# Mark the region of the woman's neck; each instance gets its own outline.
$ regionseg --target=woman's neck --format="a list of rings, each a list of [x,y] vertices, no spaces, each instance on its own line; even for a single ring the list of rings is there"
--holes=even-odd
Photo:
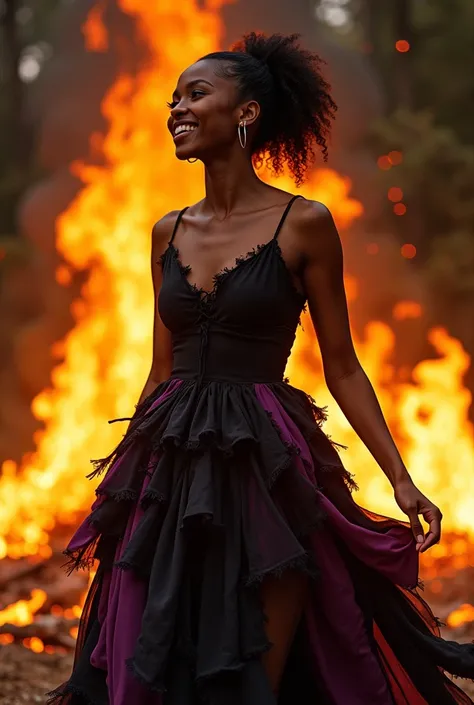
[[[205,165],[205,181],[206,195],[205,199],[207,208],[212,211],[218,220],[224,220],[233,212],[241,210],[252,210],[253,206],[258,207],[259,199],[261,202],[263,183],[255,173],[251,161],[243,154],[230,163],[228,159],[215,160]]]

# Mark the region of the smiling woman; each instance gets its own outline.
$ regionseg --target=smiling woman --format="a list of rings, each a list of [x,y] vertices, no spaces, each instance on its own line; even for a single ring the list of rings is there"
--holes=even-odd
[[[179,123],[187,123],[199,128],[201,121],[215,131],[211,144],[214,150],[218,145],[229,144],[229,136],[235,141],[235,134],[229,135],[228,110],[247,100],[246,113],[239,116],[238,125],[251,132],[251,155],[256,162],[269,156],[275,174],[281,173],[284,164],[288,165],[297,183],[301,183],[305,171],[314,159],[314,146],[318,144],[326,158],[327,154],[326,140],[336,109],[327,84],[320,72],[321,60],[318,56],[302,49],[295,43],[295,36],[282,41],[278,34],[265,40],[260,35],[248,35],[253,38],[235,46],[234,52],[216,52],[207,55],[186,70],[181,76],[170,106],[172,111],[168,125],[172,132]],[[206,142],[201,144],[194,140],[175,154],[180,159],[194,157],[201,158],[206,156]],[[303,107],[307,104],[307,110],[300,113],[294,110],[295,105]],[[272,63],[277,65],[277,71],[271,71]]]
[[[81,620],[73,675],[50,696],[54,705],[409,705],[466,705],[472,702],[444,673],[474,678],[474,646],[442,641],[436,620],[417,592],[418,554],[440,540],[441,512],[413,483],[391,437],[371,385],[357,359],[351,338],[344,287],[341,245],[331,215],[323,205],[266,185],[257,177],[253,164],[265,158],[277,174],[287,167],[299,185],[319,148],[326,156],[328,131],[335,109],[318,57],[300,48],[296,37],[250,35],[232,51],[205,55],[182,73],[171,101],[168,125],[179,159],[200,159],[205,167],[205,199],[164,217],[153,227],[151,263],[155,295],[154,342],[151,371],[124,439],[107,458],[97,461],[93,476],[105,471],[90,515],[77,531],[67,549],[73,567],[100,561]],[[384,472],[409,523],[378,516],[353,502],[353,481],[321,427],[325,414],[304,391],[291,386],[283,376],[301,312],[307,303],[319,339],[327,384],[335,399]],[[426,536],[419,515],[428,523]]]

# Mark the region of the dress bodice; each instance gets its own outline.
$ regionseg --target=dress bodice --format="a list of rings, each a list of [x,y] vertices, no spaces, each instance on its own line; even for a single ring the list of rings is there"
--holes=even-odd
[[[231,382],[265,382],[281,380],[294,340],[299,319],[306,299],[295,287],[278,245],[278,235],[296,195],[290,199],[273,238],[236,260],[235,265],[220,272],[215,276],[212,290],[207,292],[190,283],[188,278],[191,268],[181,262],[179,253],[173,242],[183,211],[179,215],[168,247],[162,256],[163,280],[158,302],[161,319],[172,334],[173,364],[172,376],[186,379],[195,378],[200,381],[221,379]]]

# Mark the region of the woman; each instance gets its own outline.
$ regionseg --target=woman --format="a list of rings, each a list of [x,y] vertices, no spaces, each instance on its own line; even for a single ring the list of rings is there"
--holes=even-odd
[[[205,166],[206,198],[186,210],[166,215],[153,228],[151,261],[155,295],[154,347],[151,371],[126,435],[110,457],[98,462],[95,474],[106,469],[91,515],[77,531],[67,550],[74,565],[87,565],[96,557],[100,562],[81,620],[74,671],[69,682],[52,694],[50,703],[106,705],[320,705],[440,705],[472,702],[443,672],[474,678],[474,646],[441,641],[434,616],[416,592],[418,555],[439,540],[441,513],[413,483],[390,436],[372,387],[357,359],[351,339],[343,283],[341,246],[331,215],[324,206],[270,187],[257,178],[251,161],[266,155],[277,174],[286,165],[300,184],[317,144],[326,154],[326,138],[335,109],[316,56],[298,47],[296,36],[251,34],[232,52],[216,52],[197,61],[180,76],[170,107],[169,127],[178,159],[201,160]],[[281,379],[306,300],[320,341],[327,385],[350,422],[391,482],[397,502],[412,526],[372,514],[355,504],[350,493],[352,482],[335,449],[320,428],[324,414],[307,395]],[[422,515],[430,527],[425,535],[418,515]]]

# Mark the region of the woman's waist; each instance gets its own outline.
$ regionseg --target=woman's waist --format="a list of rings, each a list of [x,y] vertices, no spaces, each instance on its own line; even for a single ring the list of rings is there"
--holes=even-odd
[[[255,383],[282,382],[287,361],[291,348],[291,342],[283,343],[276,339],[233,336],[211,331],[207,336],[193,335],[173,338],[173,363],[171,376],[175,378],[244,383]]]

